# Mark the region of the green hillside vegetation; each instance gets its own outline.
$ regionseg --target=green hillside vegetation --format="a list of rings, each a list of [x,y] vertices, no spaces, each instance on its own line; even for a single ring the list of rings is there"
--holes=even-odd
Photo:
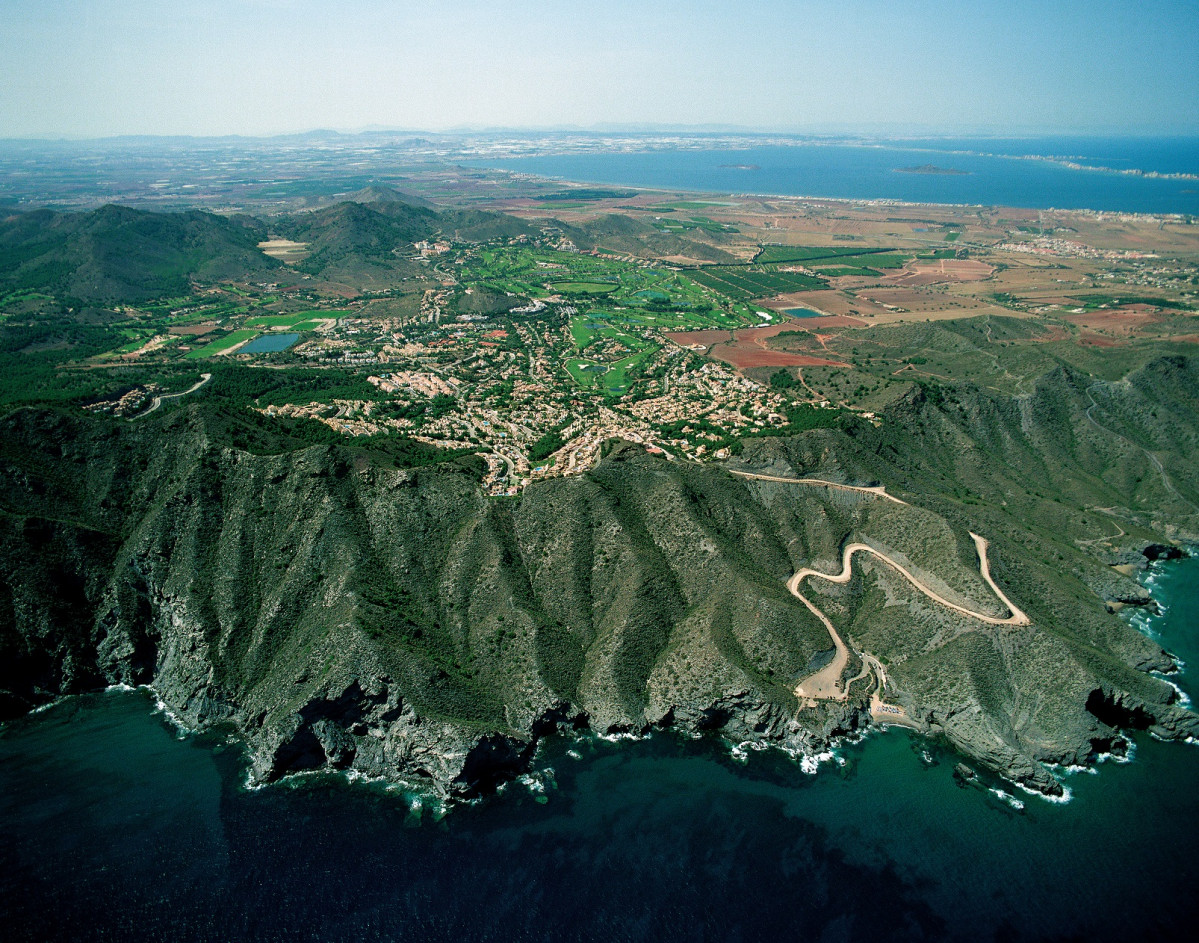
[[[243,367],[226,367],[192,402],[134,424],[47,410],[19,410],[3,420],[0,542],[11,576],[2,589],[0,683],[9,712],[62,692],[118,681],[149,681],[189,724],[233,720],[249,739],[257,779],[321,764],[423,775],[450,794],[471,795],[476,785],[463,766],[412,757],[417,742],[423,756],[472,755],[481,737],[500,736],[516,757],[540,724],[577,716],[597,730],[643,729],[657,723],[779,741],[797,712],[791,689],[829,642],[826,631],[783,585],[801,561],[836,561],[846,541],[868,539],[977,605],[996,605],[981,585],[967,531],[988,535],[994,576],[1033,618],[1032,628],[987,628],[927,604],[889,570],[867,566],[843,589],[816,586],[812,591],[858,646],[883,660],[907,711],[977,760],[1037,788],[1053,788],[1041,761],[1080,762],[1115,734],[1086,709],[1096,691],[1170,737],[1196,728],[1170,688],[1143,670],[1170,664],[1157,645],[1105,611],[1104,600],[1137,597],[1140,587],[1106,567],[1102,555],[1155,540],[1165,527],[1199,533],[1199,361],[1167,357],[1114,384],[1060,366],[1041,376],[1031,393],[1013,397],[972,386],[911,390],[874,426],[864,421],[808,422],[820,410],[797,410],[791,436],[747,440],[740,460],[747,467],[853,482],[883,482],[909,506],[818,488],[734,478],[721,468],[669,462],[619,444],[588,474],[531,485],[517,502],[490,502],[479,492],[475,470],[400,437],[351,445],[312,421],[279,422],[235,405],[289,395],[288,379]],[[851,724],[860,706],[797,715],[809,732]],[[361,383],[347,373],[321,382]]]
[[[13,214],[0,221],[0,289],[8,291],[32,289],[83,303],[126,303],[189,293],[193,279],[210,280],[235,277],[280,268],[281,264],[261,254],[256,244],[267,237],[264,225],[248,217],[223,217],[204,212],[156,213],[109,205],[88,213],[60,213],[44,210]]]

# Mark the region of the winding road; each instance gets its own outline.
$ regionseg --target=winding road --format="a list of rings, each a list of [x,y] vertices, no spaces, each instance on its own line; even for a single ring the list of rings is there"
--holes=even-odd
[[[788,582],[788,590],[806,606],[826,627],[834,643],[836,653],[831,663],[802,682],[794,691],[801,698],[845,700],[847,695],[848,684],[843,687],[840,679],[849,661],[849,649],[825,614],[800,592],[799,586],[807,577],[818,577],[834,583],[848,583],[852,576],[852,556],[859,552],[873,555],[897,571],[917,589],[940,605],[987,624],[1023,626],[1031,623],[1028,616],[1013,604],[992,579],[987,558],[988,542],[978,534],[970,533],[979,554],[980,573],[999,599],[1006,605],[1011,614],[1002,618],[986,614],[952,602],[928,586],[903,566],[887,555],[863,543],[852,543],[846,546],[843,556],[842,571],[837,574],[824,573],[812,568],[801,568]]]
[[[886,554],[861,542],[850,543],[843,551],[841,572],[835,574],[825,573],[810,567],[801,568],[788,580],[787,589],[827,628],[836,652],[829,664],[802,680],[793,691],[804,707],[820,700],[847,701],[850,685],[873,672],[878,682],[871,696],[870,714],[877,720],[888,723],[914,724],[903,708],[883,702],[882,695],[887,683],[886,671],[879,660],[869,653],[857,652],[864,665],[858,675],[843,684],[842,679],[849,662],[850,649],[825,613],[800,591],[800,585],[810,576],[841,584],[848,583],[852,576],[852,559],[856,553],[870,554],[898,572],[919,591],[942,606],[988,625],[1026,626],[1031,624],[1029,617],[1011,601],[991,576],[987,554],[989,542],[979,534],[969,532],[978,553],[980,575],[1011,614],[1004,617],[993,616],[950,601],[912,574],[909,570]],[[731,473],[750,479],[830,487],[868,494],[907,506],[907,502],[888,494],[883,486],[870,487],[846,485],[821,479],[784,477],[735,471]]]
[[[131,421],[142,418],[156,411],[162,404],[164,400],[176,398],[180,398],[198,390],[211,380],[213,374],[209,373],[203,373],[199,381],[187,390],[178,393],[155,396],[149,409],[139,415],[131,417]]]

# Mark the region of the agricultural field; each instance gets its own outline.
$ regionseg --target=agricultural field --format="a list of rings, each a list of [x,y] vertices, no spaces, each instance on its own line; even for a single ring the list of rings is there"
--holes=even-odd
[[[739,232],[738,228],[728,223],[720,223],[703,216],[693,216],[688,218],[677,218],[671,217],[654,220],[653,226],[663,232],[678,233],[697,230],[712,233],[735,233]]]
[[[322,323],[316,319],[329,318],[335,319],[350,313],[347,309],[324,311],[308,310],[286,315],[264,315],[248,318],[246,322],[247,327],[274,328],[285,328],[293,330],[305,330],[314,328],[300,326],[307,324],[318,326]]]
[[[760,267],[709,266],[704,268],[689,271],[688,275],[695,281],[720,293],[733,300],[744,301],[787,293],[827,287],[827,283],[822,279],[800,273],[787,272]]]

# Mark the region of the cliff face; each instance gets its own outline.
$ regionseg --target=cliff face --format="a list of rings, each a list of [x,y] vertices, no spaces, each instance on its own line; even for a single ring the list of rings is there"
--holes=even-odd
[[[997,605],[979,574],[968,529],[992,539],[991,573],[1033,620],[1032,627],[988,626],[935,604],[887,566],[862,561],[847,584],[810,583],[810,593],[854,648],[880,658],[890,677],[889,694],[924,732],[940,734],[987,765],[1038,789],[1057,788],[1042,762],[1083,762],[1115,741],[1117,726],[1148,726],[1165,737],[1196,733],[1196,718],[1178,706],[1173,688],[1146,673],[1173,665],[1157,645],[1105,611],[1102,595],[1135,595],[1135,585],[1098,560],[1119,519],[1125,534],[1107,550],[1148,543],[1166,528],[1153,509],[1170,504],[1175,534],[1194,533],[1193,487],[1177,462],[1194,458],[1194,439],[1153,440],[1157,422],[1176,431],[1191,423],[1193,362],[1155,364],[1156,375],[1098,390],[1063,375],[1049,377],[1030,403],[976,395],[961,403],[935,403],[918,396],[899,404],[882,425],[753,444],[744,457],[762,470],[861,483],[880,480],[912,502],[907,507],[854,492],[734,478],[723,469],[667,462],[620,444],[588,475],[533,485],[518,502],[488,500],[462,467],[394,468],[348,446],[282,447],[275,438],[234,448],[220,418],[189,406],[134,425],[26,410],[5,417],[0,434],[0,549],[8,576],[0,589],[0,707],[10,716],[59,694],[110,683],[147,683],[191,727],[232,722],[250,744],[255,780],[326,766],[425,783],[444,795],[471,795],[522,769],[538,736],[564,723],[612,731],[672,725],[814,752],[831,736],[868,724],[868,690],[851,687],[849,700],[800,708],[791,689],[829,657],[830,635],[784,584],[801,565],[836,571],[844,544],[861,539],[894,557],[943,594],[984,612]],[[1086,510],[1094,495],[1117,496],[1139,461],[1143,476],[1117,515]],[[1159,457],[1164,470],[1155,483],[1144,449]],[[1103,394],[1105,413],[1085,411]]]

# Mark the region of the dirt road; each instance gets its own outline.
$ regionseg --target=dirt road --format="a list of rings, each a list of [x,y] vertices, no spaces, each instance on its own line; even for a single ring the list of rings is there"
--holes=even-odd
[[[1014,605],[992,579],[987,558],[988,542],[978,534],[970,533],[979,554],[980,574],[1012,614],[1002,618],[973,610],[950,601],[925,584],[904,567],[887,555],[863,543],[853,543],[845,546],[841,573],[830,574],[806,567],[799,570],[788,582],[788,589],[797,598],[819,619],[829,632],[834,644],[835,654],[831,662],[819,671],[803,680],[794,690],[799,699],[821,699],[844,700],[848,697],[847,686],[840,681],[849,661],[849,648],[825,614],[800,592],[799,585],[809,577],[817,577],[836,583],[846,583],[852,578],[852,556],[859,552],[873,555],[905,577],[915,588],[941,605],[987,624],[996,625],[1028,625],[1030,621],[1026,614]],[[885,683],[885,674],[880,663],[871,656],[861,656],[874,663],[881,675],[879,693]]]
[[[887,493],[884,486],[854,486],[826,480],[811,478],[793,478],[761,474],[729,469],[731,474],[748,479],[820,486],[872,495],[886,499],[900,505],[908,506],[909,503]]]

